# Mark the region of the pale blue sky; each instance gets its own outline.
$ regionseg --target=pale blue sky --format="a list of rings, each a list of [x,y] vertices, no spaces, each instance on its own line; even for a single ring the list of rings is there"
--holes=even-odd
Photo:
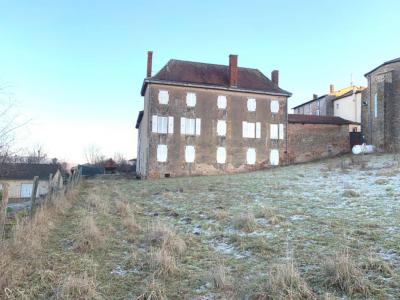
[[[146,70],[146,50],[154,50],[153,71],[157,71],[171,58],[222,64],[228,64],[228,54],[239,54],[239,66],[258,68],[269,77],[272,69],[280,69],[280,86],[294,94],[289,101],[290,108],[309,99],[313,93],[322,94],[327,92],[331,82],[339,88],[349,85],[352,74],[354,84],[366,85],[363,74],[384,61],[399,57],[400,1],[193,1],[108,1],[0,0],[0,85],[6,85],[17,101],[19,110],[24,118],[32,118],[31,124],[18,134],[20,146],[25,147],[35,144],[42,144],[50,155],[78,162],[83,160],[83,149],[90,144],[97,144],[108,157],[119,151],[129,158],[136,156],[136,131],[134,127],[137,115],[143,104],[140,89]]]

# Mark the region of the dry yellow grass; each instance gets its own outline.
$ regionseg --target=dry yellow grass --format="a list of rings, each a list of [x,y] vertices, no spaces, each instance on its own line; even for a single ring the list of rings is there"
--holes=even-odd
[[[187,247],[185,242],[180,238],[172,228],[165,224],[160,222],[156,222],[151,224],[148,231],[147,237],[151,244],[161,246],[168,249],[172,253],[177,255],[181,255],[185,252]]]
[[[75,242],[75,250],[84,252],[92,250],[101,248],[104,244],[105,238],[103,234],[97,226],[93,216],[90,215],[83,218],[80,225],[80,231],[77,238]]]
[[[235,220],[233,220],[235,228],[238,229],[248,232],[250,232],[254,231],[257,227],[257,223],[256,223],[254,214],[250,213],[242,213],[244,214],[240,214],[233,219]]]
[[[233,289],[233,286],[232,279],[227,273],[227,268],[222,264],[221,264],[217,266],[211,271],[211,278],[214,288],[215,288],[222,291],[228,291]]]
[[[172,254],[171,256],[171,254],[167,248],[162,247],[161,249],[152,249],[150,255],[149,262],[151,269],[157,273],[157,274],[166,276],[167,275],[173,275],[177,273],[178,271],[176,260]]]
[[[137,233],[140,229],[140,227],[136,220],[135,216],[132,214],[125,216],[123,220],[124,225],[128,230],[131,233]]]
[[[162,285],[157,282],[153,279],[147,286],[146,291],[145,291],[135,299],[138,300],[166,300],[167,298],[165,294],[165,290],[162,286]]]
[[[83,300],[96,299],[102,299],[101,295],[98,293],[97,288],[96,280],[93,278],[88,276],[86,272],[81,275],[71,275],[67,276],[61,284],[58,289],[58,293],[56,295],[56,299],[79,299]]]
[[[373,289],[370,283],[364,275],[362,271],[356,264],[347,250],[337,253],[332,257],[326,260],[324,264],[326,280],[326,284],[329,286],[332,286],[350,295],[360,294],[367,297],[372,293]]]
[[[293,262],[287,262],[289,263],[280,264],[273,266],[270,271],[268,276],[268,280],[266,285],[261,291],[258,295],[258,299],[274,299],[283,300],[312,299],[316,299],[315,295],[306,282],[295,267]]]

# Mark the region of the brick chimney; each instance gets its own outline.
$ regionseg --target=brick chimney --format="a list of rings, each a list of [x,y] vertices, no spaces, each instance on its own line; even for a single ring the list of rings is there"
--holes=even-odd
[[[335,86],[332,84],[330,84],[330,94],[333,94],[335,91]]]
[[[272,82],[278,86],[279,86],[279,71],[277,70],[273,70],[271,73],[271,78]]]
[[[233,54],[229,55],[229,85],[232,86],[236,87],[237,85],[238,68],[237,66],[238,56],[236,55],[231,55]]]
[[[151,77],[152,73],[152,59],[153,53],[152,51],[148,51],[147,56],[147,78]]]
[[[318,95],[317,94],[313,94],[313,98],[314,100],[318,98]]]

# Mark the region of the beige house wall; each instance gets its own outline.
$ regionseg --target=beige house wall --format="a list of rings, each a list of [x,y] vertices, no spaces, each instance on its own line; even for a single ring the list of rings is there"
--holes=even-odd
[[[334,101],[334,116],[340,117],[344,119],[359,123],[361,123],[361,109],[362,93],[357,93]]]
[[[1,181],[0,182],[0,190],[2,190],[2,183],[7,183],[9,186],[9,198],[10,200],[15,199],[20,199],[21,197],[21,188],[22,184],[31,184],[34,182],[31,180],[3,180]],[[37,193],[36,197],[37,196],[38,197],[42,195],[46,195],[48,193],[49,185],[48,181],[46,180],[40,180],[39,183]]]

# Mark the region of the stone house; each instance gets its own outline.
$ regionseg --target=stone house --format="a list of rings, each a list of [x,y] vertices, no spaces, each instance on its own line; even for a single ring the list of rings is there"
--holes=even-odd
[[[379,151],[397,152],[400,151],[400,58],[384,62],[384,63],[365,74],[368,82],[368,88],[362,92],[362,128],[366,142],[376,146]]]
[[[17,163],[6,163],[0,165],[0,190],[2,190],[2,183],[7,183],[9,186],[9,202],[28,199],[32,196],[33,180],[35,176],[39,176],[39,182],[37,192],[37,197],[43,196],[47,194],[49,189],[49,180],[50,174],[55,175],[60,172],[60,166],[57,164],[39,164]]]
[[[217,174],[257,169],[287,163],[287,100],[292,94],[279,87],[279,71],[273,71],[270,79],[257,69],[238,67],[238,55],[229,55],[229,65],[222,65],[176,60],[170,60],[156,75],[152,76],[152,52],[148,51],[147,76],[142,84],[141,94],[144,98],[144,110],[139,113],[136,124],[138,131],[137,174],[143,178],[156,178],[174,176]]]

